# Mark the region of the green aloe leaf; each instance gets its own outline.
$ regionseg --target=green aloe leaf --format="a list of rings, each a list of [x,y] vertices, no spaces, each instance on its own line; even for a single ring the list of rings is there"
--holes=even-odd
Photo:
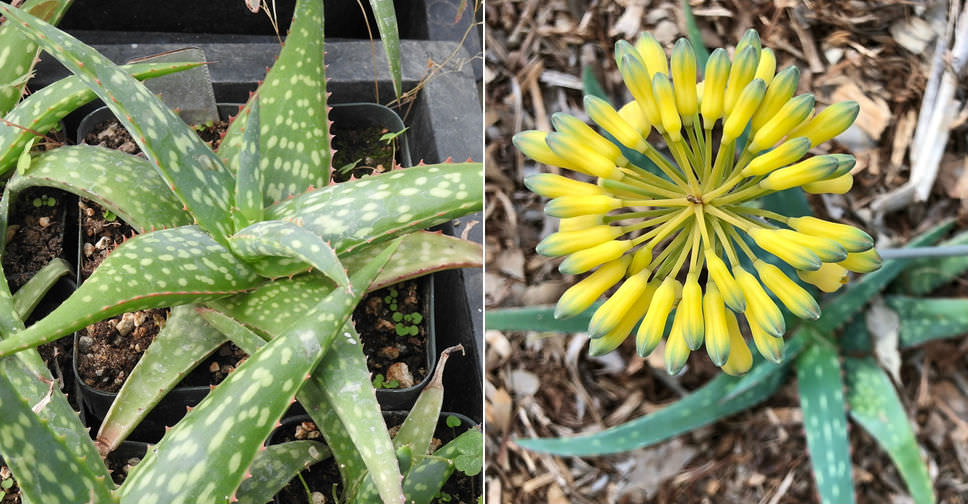
[[[64,259],[55,258],[32,277],[13,295],[13,307],[19,319],[25,319],[30,315],[52,286],[63,276],[71,272],[71,267]]]
[[[826,503],[846,504],[855,502],[855,494],[852,477],[845,402],[839,357],[834,345],[815,343],[807,347],[796,363],[798,388],[805,432],[814,476],[821,502]]]
[[[17,126],[0,123],[0,175],[15,166],[20,152],[30,139],[35,137],[35,132],[43,134],[58,126],[59,121],[81,106],[93,100],[96,96],[94,92],[88,88],[75,76],[70,76],[36,91],[16,105],[11,111],[4,116],[4,120]],[[126,64],[120,68],[140,80],[171,74],[196,67],[199,63],[146,63]],[[1,42],[0,47],[5,47]]]
[[[888,305],[898,313],[901,322],[899,338],[899,346],[903,348],[909,348],[929,341],[960,336],[968,333],[968,299],[960,298],[919,298],[903,296],[889,296],[885,298]]]
[[[17,104],[23,93],[24,87],[39,51],[36,44],[28,40],[9,23],[4,23],[0,28],[0,63],[0,73],[4,81],[12,80],[8,85],[5,81],[0,88],[0,116],[4,116]],[[58,22],[72,2],[68,0],[27,0],[19,7],[24,11],[36,17],[53,24]]]
[[[428,453],[442,405],[444,392],[443,385],[443,373],[450,353],[459,349],[463,352],[463,346],[449,347],[442,352],[431,380],[427,384],[421,392],[393,440],[394,446],[398,448],[406,445],[410,446],[414,454],[424,454]]]
[[[902,272],[910,261],[904,260],[885,260],[879,270],[865,275],[857,281],[851,284],[840,294],[834,297],[823,306],[821,318],[812,324],[820,333],[831,334],[839,327],[845,323],[875,295],[879,292],[898,275]],[[951,228],[954,222],[950,220],[940,224],[912,240],[906,247],[913,247],[929,245],[935,242]]]
[[[575,317],[564,319],[556,319],[554,316],[555,306],[540,306],[487,310],[485,314],[485,327],[490,330],[520,331],[561,332],[571,333],[586,332],[591,318],[601,303],[597,302],[589,308]]]
[[[348,287],[349,280],[346,272],[335,252],[329,244],[310,230],[289,222],[275,221],[264,221],[250,225],[229,238],[229,243],[234,253],[244,260],[252,260],[267,256],[281,256],[294,258],[308,264],[341,286]]]
[[[265,175],[264,197],[267,202],[280,201],[290,196],[300,194],[312,187],[322,187],[329,183],[331,156],[324,60],[323,0],[299,0],[296,4],[289,34],[281,52],[258,91],[262,118],[273,118],[275,122],[262,121],[260,129],[260,167]],[[247,115],[243,111],[232,123],[219,149],[219,154],[233,171],[239,164],[235,159],[240,153],[242,142],[241,137]]]
[[[400,45],[398,27],[393,0],[369,0],[372,8],[386,55],[396,97],[400,99],[402,92],[402,83],[400,63]]]
[[[767,379],[729,400],[724,399],[742,378],[721,374],[687,396],[658,411],[615,427],[596,433],[568,438],[520,439],[514,442],[527,449],[559,455],[589,456],[623,452],[651,445],[708,424],[759,403],[769,397],[778,389],[786,375],[786,365],[775,370]]]
[[[226,341],[225,336],[205,322],[191,305],[174,307],[171,312],[166,323],[128,376],[106,415],[97,436],[97,444],[103,453],[113,451],[137,426],[158,402],[204,359]]]
[[[277,493],[297,474],[302,470],[330,456],[329,450],[321,443],[314,441],[294,441],[281,444],[267,446],[265,450],[258,452],[250,468],[251,478],[244,480],[236,495],[239,504],[264,504],[272,501],[273,496]]]
[[[250,356],[265,344],[266,340],[240,322],[223,313],[213,309],[205,307],[193,307],[202,319],[230,340]]]
[[[233,498],[256,453],[307,377],[325,356],[353,337],[342,329],[369,283],[377,274],[394,249],[388,246],[387,252],[351,278],[356,296],[348,295],[342,290],[335,291],[320,302],[303,317],[287,328],[248,359],[181,421],[173,427],[129,476],[121,488],[122,503],[162,502],[174,503],[227,501]]]
[[[793,336],[784,343],[783,362],[778,364],[763,358],[758,353],[754,354],[754,365],[748,373],[742,376],[736,385],[724,399],[728,401],[737,395],[741,394],[767,380],[776,372],[786,367],[795,360],[808,345],[811,340],[815,340],[819,338],[806,324],[800,326],[793,332]]]
[[[848,392],[847,398],[852,419],[863,427],[881,446],[888,454],[901,474],[914,501],[919,504],[928,504],[936,501],[930,477],[904,408],[889,378],[873,359],[846,358],[845,363]]]
[[[15,22],[10,23],[80,78],[83,83],[95,91],[125,127],[174,192],[186,206],[202,227],[222,243],[233,228],[228,210],[231,206],[233,181],[231,173],[222,165],[221,161],[195,133],[193,129],[187,125],[142,84],[94,50],[71,36],[40,20],[6,4],[0,3],[0,12]]]
[[[262,221],[263,203],[264,172],[259,168],[260,156],[260,148],[259,144],[260,132],[260,110],[258,95],[253,95],[249,107],[242,112],[246,117],[244,124],[238,158],[235,192],[235,199],[238,210],[237,228],[241,228],[252,223]]]
[[[129,311],[178,305],[215,299],[251,289],[262,283],[262,279],[221,245],[196,226],[184,226],[136,236],[124,243],[109,255],[95,272],[65,301],[46,317],[24,330],[0,342],[0,355],[4,355],[51,341],[100,320]]]
[[[910,261],[908,267],[897,280],[896,284],[900,293],[915,295],[921,295],[926,294],[947,283],[968,270],[968,256],[952,256],[941,258],[929,258]],[[955,246],[968,244],[968,232],[963,232],[943,242],[938,246]]]
[[[42,186],[58,188],[94,201],[114,213],[131,226],[142,231],[192,224],[192,218],[161,177],[155,173],[148,160],[116,150],[92,146],[65,146],[44,153],[34,158],[26,172],[15,174],[6,187],[11,193],[22,191],[29,187]]]

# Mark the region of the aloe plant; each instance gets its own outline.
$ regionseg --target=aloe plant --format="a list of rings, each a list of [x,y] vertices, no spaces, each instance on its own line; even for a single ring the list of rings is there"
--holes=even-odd
[[[425,165],[329,186],[331,157],[323,44],[323,0],[299,0],[284,48],[262,84],[232,123],[217,153],[211,150],[178,117],[130,75],[81,42],[21,10],[0,3],[0,12],[22,33],[60,61],[114,112],[147,157],[139,158],[91,146],[65,147],[30,158],[11,179],[0,202],[0,232],[4,227],[15,194],[31,186],[55,186],[92,199],[143,232],[118,247],[75,293],[46,317],[24,329],[10,307],[0,343],[0,365],[21,361],[24,351],[116,314],[139,309],[187,305],[174,311],[168,325],[194,326],[197,334],[164,336],[157,351],[150,349],[116,401],[94,445],[82,439],[66,443],[52,421],[24,407],[0,412],[0,422],[13,430],[20,418],[32,442],[48,449],[43,460],[27,457],[12,466],[27,497],[33,502],[72,502],[77,495],[97,495],[97,502],[223,502],[244,497],[252,485],[243,486],[269,431],[296,397],[335,441],[329,444],[348,477],[368,474],[383,502],[403,502],[403,476],[382,420],[356,334],[345,321],[367,289],[445,268],[480,264],[480,247],[421,230],[482,208],[481,166],[476,163]],[[122,440],[169,387],[197,360],[198,342],[221,341],[220,332],[252,355],[165,436],[119,488],[114,488],[99,457]],[[0,395],[26,397],[25,387],[0,367]],[[28,441],[0,428],[0,453],[18,453]],[[30,477],[31,467],[47,462],[58,478],[55,486]],[[74,416],[57,419],[77,432],[84,432]],[[5,285],[0,291],[0,315],[4,308]],[[263,460],[259,468],[276,466]]]

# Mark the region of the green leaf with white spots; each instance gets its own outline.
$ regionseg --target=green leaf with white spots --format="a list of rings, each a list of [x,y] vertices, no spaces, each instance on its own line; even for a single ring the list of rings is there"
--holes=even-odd
[[[260,110],[258,95],[253,95],[250,105],[240,113],[246,116],[244,123],[245,128],[242,134],[242,144],[239,151],[235,190],[235,199],[239,216],[236,220],[238,229],[262,220],[263,202],[264,173],[259,166],[260,159],[259,140]]]
[[[908,261],[907,269],[900,275],[895,284],[901,294],[920,295],[926,294],[951,281],[968,270],[968,256],[952,256],[939,258],[928,258]],[[938,246],[955,246],[968,244],[968,232],[963,232],[939,244]]]
[[[10,23],[59,61],[95,92],[114,113],[175,193],[205,230],[222,243],[232,230],[232,222],[229,212],[233,196],[231,189],[234,185],[233,176],[194,131],[142,84],[88,46],[45,22],[0,2],[0,12],[15,22]]]
[[[104,451],[113,451],[137,426],[158,402],[204,359],[226,341],[226,337],[203,320],[192,305],[174,307],[165,324],[129,374],[106,415],[97,436],[97,441]]]
[[[742,378],[721,374],[690,394],[658,411],[623,424],[597,433],[566,438],[530,439],[519,439],[514,442],[527,449],[559,455],[588,456],[617,453],[648,446],[706,425],[755,405],[769,397],[779,388],[786,376],[786,366],[777,369],[764,380],[746,391],[728,400],[724,400]]]
[[[268,446],[257,454],[250,468],[251,477],[243,481],[236,495],[239,504],[264,504],[272,501],[273,496],[277,493],[297,474],[302,470],[330,456],[328,448],[321,443],[314,441],[292,441],[281,444]]]
[[[249,355],[253,354],[265,344],[266,340],[240,322],[223,313],[213,309],[205,307],[198,307],[192,304],[191,308],[193,308],[201,318]]]
[[[405,476],[403,482],[403,489],[407,504],[429,504],[437,495],[454,470],[454,462],[446,458],[433,455],[414,455],[412,467]],[[363,502],[377,502],[363,499]]]
[[[0,73],[4,81],[13,81],[0,86],[0,116],[4,116],[17,104],[23,93],[25,85],[39,51],[36,44],[26,39],[10,22],[0,25]],[[19,7],[24,11],[53,24],[57,23],[71,4],[71,0],[27,0]]]
[[[855,502],[855,492],[853,486],[844,394],[839,357],[835,346],[815,343],[808,346],[797,360],[797,381],[804,426],[814,477],[822,503],[846,504]]]
[[[52,424],[38,417],[32,408],[37,407],[44,408],[43,404],[34,405],[21,395],[18,386],[9,379],[5,372],[0,372],[0,449],[3,453],[5,463],[10,466],[24,495],[34,502],[86,502],[109,503],[118,501],[111,493],[112,484],[102,471],[97,470],[96,465],[102,465],[99,457],[86,460],[79,454],[73,451],[63,435],[58,433]]]
[[[389,247],[387,252],[352,277],[351,282],[357,295],[351,296],[340,290],[333,292],[302,317],[261,348],[233,372],[181,421],[173,427],[129,476],[121,488],[122,503],[138,503],[161,502],[175,504],[194,502],[217,503],[230,502],[262,443],[288,406],[307,376],[324,358],[348,340],[353,341],[352,334],[342,329],[369,283],[377,274],[393,250]]]
[[[235,254],[244,260],[250,261],[267,256],[280,256],[294,258],[311,266],[341,286],[349,286],[347,274],[336,253],[329,244],[311,231],[289,222],[275,221],[264,221],[250,225],[229,238],[229,244]],[[258,272],[258,263],[252,265]]]
[[[915,503],[922,504],[934,503],[936,500],[927,466],[923,458],[904,408],[887,374],[870,358],[861,359],[847,357],[845,361],[846,377],[848,388],[847,400],[850,407],[850,416],[868,432],[888,454],[900,473]]]
[[[410,231],[420,230],[481,209],[483,202],[483,183],[480,163],[447,163],[449,164],[426,165],[397,170],[344,183],[329,186],[299,195],[282,203],[268,207],[265,213],[266,220],[289,220],[310,230],[329,242],[340,255],[370,243],[380,242]]]
[[[18,154],[31,138],[35,138],[34,132],[44,134],[52,129],[57,128],[59,121],[78,108],[91,101],[96,97],[95,93],[84,85],[76,76],[71,76],[53,83],[33,93],[20,102],[3,119],[17,126],[0,122],[0,175],[15,166]],[[171,74],[196,67],[201,63],[137,63],[122,66],[121,69],[140,80]]]
[[[136,236],[115,249],[98,268],[73,294],[46,317],[24,330],[0,342],[0,355],[4,355],[51,341],[93,323],[125,312],[206,301],[235,294],[258,286],[264,281],[229,251],[196,226],[184,226]]]
[[[396,97],[400,99],[402,92],[402,83],[400,63],[400,44],[397,20],[393,0],[369,0],[385,51]]]
[[[960,336],[968,333],[968,299],[962,298],[919,298],[903,296],[889,296],[885,298],[888,305],[898,313],[900,321],[899,347],[908,348],[930,341]]]
[[[209,302],[207,305],[250,327],[267,334],[277,334],[280,327],[285,327],[301,317],[322,298],[329,295],[333,290],[333,283],[321,275],[311,273],[297,276],[291,279],[282,279],[269,282],[250,292]]]
[[[62,258],[55,258],[34,275],[13,294],[13,306],[17,316],[21,319],[27,318],[54,284],[63,276],[71,272],[70,264]]]
[[[116,150],[93,146],[65,146],[36,156],[25,173],[15,175],[8,184],[9,191],[22,191],[30,187],[44,186],[57,188],[96,202],[119,217],[133,227],[142,231],[192,224],[192,216],[184,210],[182,204],[146,159]]]
[[[849,285],[844,292],[834,297],[823,306],[821,318],[811,324],[822,333],[830,334],[849,320],[856,313],[876,294],[882,290],[905,269],[909,261],[900,259],[885,260],[879,270],[865,275],[857,281]],[[949,219],[910,241],[905,247],[916,247],[929,245],[934,243],[950,229],[954,222]]]
[[[398,430],[393,440],[396,449],[409,444],[414,454],[428,454],[443,401],[443,375],[450,353],[459,349],[463,352],[463,347],[455,346],[443,350],[438,361],[432,378],[422,390],[404,421]]]
[[[447,269],[480,267],[483,262],[483,251],[480,244],[435,232],[419,231],[399,237],[400,245],[380,275],[370,287],[375,290],[407,280]],[[385,247],[382,243],[358,248],[352,253],[344,255],[341,259],[344,267],[349,271],[354,271]]]
[[[563,319],[554,318],[555,306],[536,306],[490,310],[485,311],[485,327],[489,330],[514,331],[527,331],[580,333],[587,332],[589,323],[592,316],[601,304],[597,302],[586,310],[574,317]]]
[[[324,61],[323,0],[299,0],[296,4],[290,29],[282,50],[258,91],[262,117],[273,119],[260,121],[260,167],[265,177],[264,197],[266,202],[280,201],[292,195],[301,194],[311,187],[322,187],[329,183],[331,158],[329,126]],[[237,158],[241,149],[241,139],[246,117],[244,110],[231,124],[219,149],[219,154],[234,171],[238,165]]]

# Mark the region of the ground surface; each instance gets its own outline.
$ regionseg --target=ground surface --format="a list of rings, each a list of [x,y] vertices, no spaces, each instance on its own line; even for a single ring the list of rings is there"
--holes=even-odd
[[[692,356],[683,375],[668,377],[661,356],[643,360],[627,345],[602,359],[587,358],[587,336],[487,332],[488,503],[643,502],[814,502],[816,498],[794,377],[767,403],[669,441],[620,455],[585,459],[542,455],[515,446],[513,438],[590,432],[623,423],[663,407],[712,378],[718,372],[701,352]],[[780,70],[791,63],[801,68],[800,93],[814,93],[820,107],[846,98],[858,101],[862,108],[854,129],[816,151],[852,152],[857,158],[854,189],[845,197],[811,200],[815,212],[866,228],[882,247],[905,243],[911,236],[946,217],[958,217],[959,229],[965,229],[968,137],[965,109],[958,109],[930,199],[889,213],[871,210],[877,198],[903,185],[910,178],[910,149],[932,58],[933,43],[918,43],[938,15],[942,32],[951,17],[947,12],[891,0],[831,1],[691,1],[706,46],[732,48],[747,27],[757,28],[766,46],[776,50]],[[617,39],[634,39],[642,29],[651,31],[667,48],[685,31],[679,2],[654,0],[572,1],[503,0],[488,2],[486,73],[487,196],[486,301],[488,308],[551,304],[575,280],[557,273],[558,261],[534,255],[534,246],[557,225],[541,212],[544,202],[523,187],[522,178],[541,169],[512,149],[511,135],[525,129],[550,130],[550,115],[561,110],[581,117],[581,69],[588,64],[615,102],[630,100],[617,73],[611,48]],[[963,337],[902,352],[900,395],[912,419],[941,503],[968,503],[968,450],[964,449],[968,426],[968,338]],[[884,452],[859,427],[850,427],[857,502],[910,502],[902,480]],[[962,277],[933,295],[968,296],[968,277]],[[964,104],[964,87],[955,96]]]

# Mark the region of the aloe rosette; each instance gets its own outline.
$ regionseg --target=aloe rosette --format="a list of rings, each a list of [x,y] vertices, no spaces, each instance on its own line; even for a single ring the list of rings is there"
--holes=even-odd
[[[20,190],[37,185],[59,187],[96,201],[142,231],[117,248],[70,298],[32,326],[4,324],[0,363],[19,362],[20,351],[57,338],[99,320],[128,311],[153,307],[189,305],[174,311],[168,325],[197,327],[190,341],[173,333],[165,337],[177,340],[170,353],[158,351],[130,377],[102,427],[97,446],[104,454],[124,438],[157,400],[198,357],[189,351],[218,344],[218,331],[253,354],[165,436],[118,490],[113,487],[90,442],[68,447],[43,418],[27,415],[32,434],[63,446],[50,452],[57,461],[58,490],[108,496],[126,502],[228,502],[236,498],[254,463],[261,469],[275,465],[257,456],[270,429],[297,396],[321,425],[329,426],[331,448],[345,470],[369,474],[382,501],[403,502],[403,477],[381,418],[357,337],[345,322],[366,289],[441,269],[481,264],[480,246],[421,230],[482,208],[481,165],[470,162],[420,166],[328,186],[331,156],[323,44],[323,1],[299,0],[284,48],[261,86],[231,125],[217,153],[212,151],[178,117],[129,74],[72,37],[16,8],[0,3],[0,12],[16,29],[64,64],[77,80],[107,104],[146,154],[140,158],[89,146],[65,147],[33,157],[21,166],[5,189],[0,226],[5,225],[10,202]],[[53,487],[27,482],[24,493],[34,502],[71,501]],[[22,441],[0,434],[0,452],[11,453],[22,448]],[[3,409],[1,424],[14,426],[23,411]],[[18,394],[17,384],[0,383],[6,393]],[[82,432],[75,417],[63,421]]]
[[[691,351],[704,345],[711,360],[729,374],[744,374],[754,362],[739,324],[745,319],[759,353],[775,362],[782,359],[785,324],[780,305],[802,319],[818,319],[820,307],[806,287],[772,263],[777,260],[794,268],[799,279],[830,293],[846,282],[847,271],[871,272],[881,265],[870,236],[855,227],[810,217],[791,217],[758,207],[755,200],[778,191],[799,187],[810,193],[844,193],[851,188],[854,157],[844,154],[817,155],[803,159],[809,150],[843,132],[855,119],[859,106],[854,102],[837,102],[816,113],[813,95],[794,96],[800,74],[795,66],[776,72],[776,58],[770,49],[762,48],[757,33],[750,29],[739,43],[732,62],[723,48],[713,51],[705,67],[705,80],[697,82],[697,59],[689,40],[679,39],[668,58],[662,46],[647,32],[634,44],[619,40],[614,49],[619,69],[633,100],[617,110],[604,100],[586,95],[585,111],[603,134],[575,117],[559,113],[552,117],[555,132],[527,131],[515,135],[514,144],[534,161],[567,169],[578,175],[571,177],[548,173],[533,174],[524,181],[529,189],[549,199],[544,212],[560,220],[559,229],[536,246],[541,255],[564,258],[558,269],[564,274],[589,274],[567,290],[558,301],[555,317],[568,318],[588,310],[604,293],[615,290],[594,312],[588,326],[591,354],[612,352],[634,331],[638,353],[646,357],[664,339],[668,372],[679,372]],[[672,156],[671,161],[647,140],[653,130],[662,137]]]

